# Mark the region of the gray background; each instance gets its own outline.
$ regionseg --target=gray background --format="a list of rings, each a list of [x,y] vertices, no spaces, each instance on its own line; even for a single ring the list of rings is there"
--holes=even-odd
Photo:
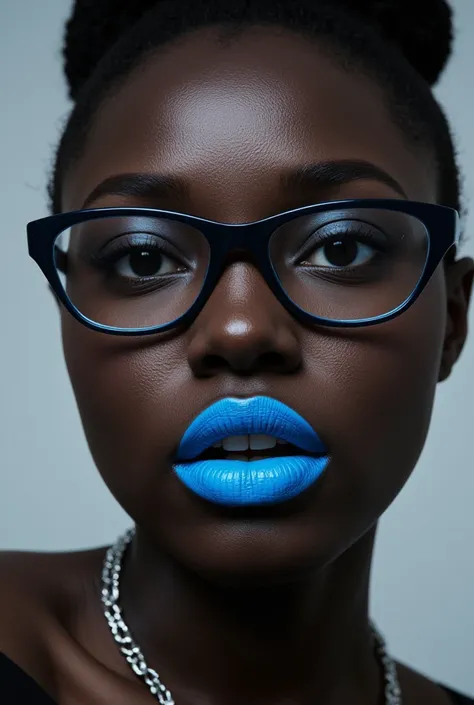
[[[2,456],[0,494],[0,548],[51,550],[74,549],[109,542],[130,523],[102,483],[88,453],[62,357],[57,312],[39,270],[26,255],[25,222],[47,214],[45,190],[53,149],[69,107],[61,74],[60,51],[62,24],[70,9],[68,0],[0,0],[0,188],[2,252],[0,286],[1,358],[0,375],[0,440]],[[474,694],[474,566],[472,549],[474,536],[474,328],[472,337],[450,381],[440,386],[429,440],[418,467],[405,489],[383,518],[376,551],[373,579],[372,612],[389,643],[391,653],[435,678]],[[466,178],[465,195],[468,206],[474,194],[474,0],[456,0],[458,35],[455,56],[437,91],[452,121]],[[464,251],[474,255],[474,238],[467,241]],[[467,233],[473,232],[474,218],[468,218]]]

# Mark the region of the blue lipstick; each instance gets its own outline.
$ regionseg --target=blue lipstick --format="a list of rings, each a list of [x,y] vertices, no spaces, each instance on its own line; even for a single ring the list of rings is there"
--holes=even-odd
[[[187,488],[205,500],[225,506],[250,506],[281,503],[296,497],[310,487],[321,476],[329,462],[328,450],[308,422],[295,411],[281,402],[269,397],[260,396],[246,399],[228,398],[220,400],[203,411],[190,425],[182,437],[174,469],[178,477]],[[229,437],[254,434],[268,435],[302,449],[302,454],[274,457],[248,461],[227,459],[207,460],[197,460],[198,456],[215,444]]]

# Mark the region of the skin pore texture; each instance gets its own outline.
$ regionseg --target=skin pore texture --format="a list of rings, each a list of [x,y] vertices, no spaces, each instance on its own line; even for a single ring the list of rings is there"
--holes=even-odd
[[[122,596],[125,616],[150,665],[159,672],[178,704],[377,705],[384,703],[380,669],[372,651],[368,626],[370,566],[377,521],[408,480],[424,445],[437,384],[448,376],[464,345],[474,263],[465,257],[445,271],[441,265],[421,297],[405,314],[388,323],[364,329],[334,330],[300,324],[282,307],[250,261],[231,261],[203,310],[188,328],[140,339],[110,336],[90,331],[61,311],[65,358],[91,452],[106,485],[139,528],[125,563]],[[380,88],[369,80],[340,70],[310,42],[288,31],[251,29],[226,47],[219,45],[213,30],[200,30],[159,51],[123,82],[98,111],[79,159],[71,165],[63,181],[63,211],[79,209],[102,181],[124,174],[161,174],[183,182],[173,193],[101,194],[88,207],[139,206],[165,208],[223,222],[249,222],[307,204],[349,198],[403,198],[398,191],[374,178],[329,184],[310,182],[288,187],[281,178],[309,164],[355,160],[374,164],[398,182],[409,200],[436,202],[436,172],[429,151],[412,146],[391,120]],[[26,669],[61,703],[153,703],[153,698],[136,679],[113,642],[101,613],[99,580],[103,549],[90,552],[7,558],[17,603],[27,603],[19,621],[7,616],[0,647]],[[172,472],[172,462],[183,433],[197,414],[219,398],[264,395],[279,399],[305,417],[330,449],[332,463],[317,486],[286,506],[236,510],[208,505],[187,491]],[[403,703],[449,704],[447,696],[429,680],[400,665]]]

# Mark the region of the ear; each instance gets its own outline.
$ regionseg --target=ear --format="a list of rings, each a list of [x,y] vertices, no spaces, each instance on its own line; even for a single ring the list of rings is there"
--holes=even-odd
[[[446,331],[440,368],[439,381],[442,382],[448,378],[463,349],[468,334],[468,313],[473,284],[474,270],[474,260],[466,257],[445,266],[447,298],[447,318]]]

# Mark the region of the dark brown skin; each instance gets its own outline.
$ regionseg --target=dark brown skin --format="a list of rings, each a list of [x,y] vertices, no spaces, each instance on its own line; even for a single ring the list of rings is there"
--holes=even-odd
[[[124,613],[150,664],[158,669],[179,705],[215,704],[380,705],[384,703],[380,669],[371,649],[368,616],[370,566],[377,521],[408,480],[424,444],[437,383],[447,378],[464,345],[474,262],[463,258],[445,272],[441,266],[417,304],[394,321],[371,328],[340,332],[300,325],[278,302],[250,262],[231,262],[204,309],[191,326],[168,335],[130,340],[89,331],[63,312],[62,325],[66,360],[93,457],[108,487],[140,529],[126,564],[123,586]],[[89,205],[164,207],[228,223],[253,221],[291,208],[327,200],[361,197],[401,198],[393,188],[371,179],[328,188],[311,185],[295,190],[281,190],[280,175],[313,162],[358,159],[378,165],[399,182],[410,200],[436,202],[436,176],[429,153],[413,147],[390,119],[379,88],[372,81],[344,73],[307,41],[291,33],[252,30],[227,47],[219,46],[212,31],[200,31],[155,56],[100,109],[82,156],[65,178],[63,210],[77,209],[103,180],[122,173],[160,173],[181,178],[186,188],[179,195],[136,197],[105,194]],[[32,674],[59,703],[97,705],[155,702],[118,653],[101,613],[99,577],[104,548],[92,552],[51,555],[5,555],[0,604],[8,611],[0,619],[0,648]],[[333,452],[329,470],[315,489],[286,508],[237,514],[206,505],[183,488],[172,472],[172,457],[189,422],[212,402],[227,396],[245,396],[271,395],[297,410],[318,432]],[[404,704],[448,705],[448,697],[429,680],[400,665]]]

